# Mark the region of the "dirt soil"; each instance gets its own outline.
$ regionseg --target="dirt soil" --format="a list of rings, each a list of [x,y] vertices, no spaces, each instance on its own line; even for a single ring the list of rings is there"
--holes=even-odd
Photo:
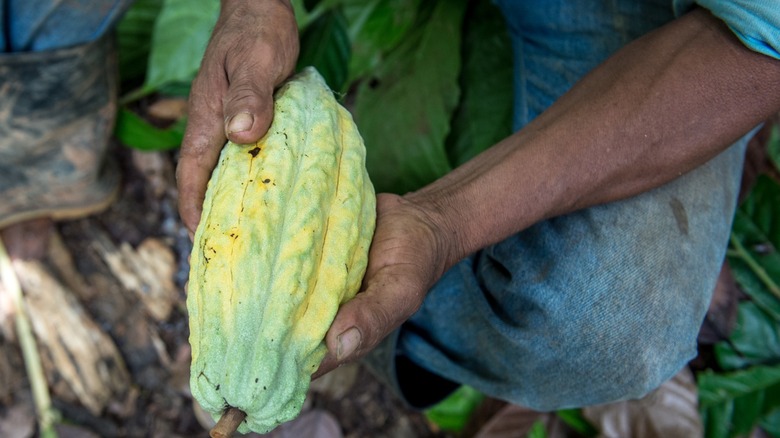
[[[185,300],[185,287],[191,242],[176,213],[176,191],[174,179],[175,153],[142,153],[115,146],[114,150],[124,178],[119,198],[107,211],[91,217],[58,223],[54,228],[52,243],[43,263],[30,263],[21,268],[31,280],[23,281],[33,319],[49,323],[33,323],[48,380],[55,408],[62,416],[61,436],[84,437],[207,437],[207,430],[199,423],[188,388],[190,355]],[[444,432],[437,432],[421,413],[407,409],[361,365],[345,366],[314,384],[305,409],[331,413],[345,437],[447,437]],[[35,418],[29,385],[11,319],[0,312],[0,437],[26,437],[35,435]]]

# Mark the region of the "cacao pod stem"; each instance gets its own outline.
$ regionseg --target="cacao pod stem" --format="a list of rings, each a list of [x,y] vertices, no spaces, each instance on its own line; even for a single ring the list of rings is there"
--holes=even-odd
[[[210,438],[231,438],[241,423],[246,418],[246,413],[237,408],[229,407],[221,417],[215,426],[210,430]]]

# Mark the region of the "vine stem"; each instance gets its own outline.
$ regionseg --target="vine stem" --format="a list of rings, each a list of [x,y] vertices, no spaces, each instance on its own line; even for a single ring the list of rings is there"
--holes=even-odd
[[[156,91],[154,88],[142,87],[132,90],[123,96],[120,96],[118,100],[119,105],[123,106],[138,100]]]
[[[41,438],[57,437],[54,427],[57,417],[57,413],[52,407],[46,379],[27,312],[20,284],[7,251],[0,238],[0,281],[4,289],[10,295],[15,321],[15,326],[27,373],[30,383],[34,401],[38,415],[38,421]]]
[[[246,413],[235,407],[229,407],[223,414],[215,426],[210,430],[210,438],[231,438],[241,423],[246,417]]]
[[[730,237],[731,243],[735,250],[734,255],[743,260],[776,298],[780,299],[780,287],[766,271],[752,256],[736,236],[732,233]]]

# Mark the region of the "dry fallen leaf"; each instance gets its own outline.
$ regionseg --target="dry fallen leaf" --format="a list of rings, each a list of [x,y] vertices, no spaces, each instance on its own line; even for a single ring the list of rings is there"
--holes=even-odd
[[[357,379],[360,365],[356,363],[343,365],[311,382],[310,392],[311,391],[323,394],[332,399],[338,400],[346,396],[350,391],[354,385]]]
[[[508,404],[501,409],[484,424],[474,436],[474,438],[514,438],[527,436],[533,427],[538,422],[543,422],[547,438],[565,438],[565,428],[561,421],[556,415],[549,413],[542,413],[523,407],[511,404]]]
[[[24,402],[18,402],[4,410],[3,414],[0,418],[0,436],[6,438],[26,438],[34,436],[34,432],[36,427],[36,415],[32,404],[32,400],[28,400]]]
[[[147,113],[152,117],[163,120],[177,120],[186,115],[188,107],[186,98],[163,98],[151,104],[147,109]]]
[[[253,434],[257,437],[270,438],[298,438],[302,437],[317,438],[342,438],[343,436],[340,426],[334,416],[326,411],[321,409],[315,409],[304,412],[294,420],[283,424],[268,434]]]
[[[175,170],[173,164],[165,152],[156,152],[133,150],[131,153],[132,161],[135,168],[142,174],[145,181],[145,187],[155,199],[161,199],[165,194],[176,192]]]
[[[626,401],[584,408],[582,413],[600,432],[600,437],[613,438],[693,438],[703,436],[703,429],[698,411],[698,395],[693,373],[686,368],[643,399]]]

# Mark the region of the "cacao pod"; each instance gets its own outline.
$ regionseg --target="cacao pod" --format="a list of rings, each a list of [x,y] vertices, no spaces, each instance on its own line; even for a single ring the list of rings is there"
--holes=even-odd
[[[231,406],[247,414],[238,431],[264,433],[299,415],[312,376],[326,353],[324,338],[340,305],[355,296],[362,282],[375,223],[375,193],[365,168],[365,147],[349,112],[336,101],[318,71],[309,67],[288,81],[274,94],[274,118],[267,134],[256,144],[240,145],[227,142],[209,181],[199,225],[194,236],[187,301],[192,357],[190,386],[193,396],[216,420]]]

